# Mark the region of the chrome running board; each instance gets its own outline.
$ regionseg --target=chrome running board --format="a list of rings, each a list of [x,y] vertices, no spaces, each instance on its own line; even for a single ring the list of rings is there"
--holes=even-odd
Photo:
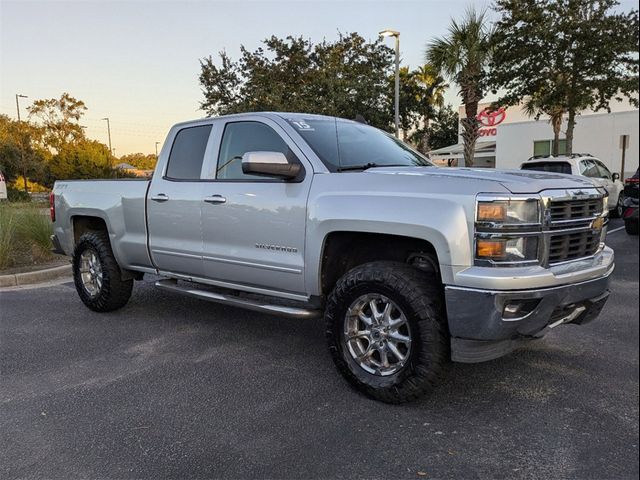
[[[155,282],[155,286],[163,290],[169,291],[222,304],[251,310],[264,313],[300,319],[317,318],[321,316],[321,311],[319,310],[272,304],[256,300],[242,298],[232,295],[200,289],[185,285],[179,285],[175,279],[163,279]]]

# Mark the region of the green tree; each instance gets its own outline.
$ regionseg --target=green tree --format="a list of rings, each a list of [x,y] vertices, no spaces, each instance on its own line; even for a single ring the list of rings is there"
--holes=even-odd
[[[529,117],[533,117],[537,120],[544,114],[548,116],[553,131],[554,137],[552,145],[552,155],[559,156],[559,150],[562,124],[565,113],[566,113],[565,106],[560,103],[555,103],[552,96],[548,95],[543,91],[527,97],[524,99],[523,110]]]
[[[415,144],[422,153],[427,152],[429,148],[429,126],[431,118],[436,114],[437,109],[444,105],[444,94],[448,85],[433,66],[426,64],[412,71],[407,67],[400,67],[400,125],[405,141],[411,138],[411,142]],[[389,78],[390,92],[394,87],[394,76]]]
[[[492,52],[492,38],[493,32],[487,21],[484,13],[478,13],[473,9],[469,9],[461,22],[453,20],[445,37],[436,39],[429,43],[427,49],[426,60],[459,86],[461,95],[465,110],[465,118],[461,120],[463,132],[465,166],[472,166],[475,152],[475,145],[479,135],[479,127],[477,119],[478,105],[484,95],[486,87],[487,68],[489,64]]]
[[[614,0],[496,0],[496,10],[502,15],[496,27],[494,56],[490,81],[495,92],[506,92],[498,102],[503,105],[524,103],[531,116],[550,115],[555,137],[559,139],[563,116],[567,117],[566,143],[568,153],[572,153],[576,118],[582,110],[609,110],[612,99],[622,100],[626,97],[637,106],[638,78],[638,9],[623,13],[618,12],[618,2]]]
[[[133,153],[121,156],[118,161],[121,163],[127,163],[139,169],[143,170],[147,170],[154,169],[157,161],[157,157],[153,154]]]
[[[410,71],[408,66],[404,66],[399,68],[399,111],[400,129],[403,136],[403,140],[407,141],[411,131],[419,127],[419,116],[417,112],[418,105],[420,98],[418,85],[414,72]],[[389,91],[394,91],[395,85],[395,75],[388,76],[388,87]]]
[[[446,147],[458,143],[459,125],[459,114],[453,109],[451,105],[446,105],[437,111],[429,127],[428,136],[431,150]]]
[[[451,105],[445,105],[435,111],[429,122],[429,126],[422,125],[409,136],[409,140],[412,144],[417,145],[419,150],[423,153],[427,153],[431,150],[437,149],[458,143],[458,136],[459,118],[458,114]],[[429,139],[429,150],[423,150],[421,143],[425,137]]]
[[[63,93],[59,99],[54,98],[37,100],[33,102],[32,106],[28,107],[29,119],[42,127],[42,141],[46,146],[55,150],[59,150],[67,144],[82,140],[85,138],[83,130],[79,123],[80,119],[87,109],[83,101],[77,99],[71,96],[67,93]]]
[[[53,180],[64,179],[81,179],[112,178],[115,176],[115,172],[111,165],[111,156],[107,146],[97,141],[84,139],[71,143],[67,143],[61,146],[60,150],[54,155],[49,164],[50,173]]]
[[[425,134],[422,136],[417,144],[420,151],[424,153],[428,152],[431,147],[430,143],[431,121],[439,112],[444,106],[444,93],[449,86],[433,65],[428,64],[424,64],[415,71],[414,74],[419,90],[419,99],[417,107],[418,114],[421,116],[421,123],[424,127]],[[456,140],[457,138],[457,124],[456,126]]]
[[[356,33],[342,35],[334,42],[325,41],[315,44],[301,37],[289,37],[282,39],[274,36],[263,41],[263,46],[252,52],[241,46],[241,58],[234,62],[225,52],[221,52],[219,65],[210,57],[201,60],[201,71],[199,79],[204,96],[201,106],[210,116],[251,111],[291,111],[308,112],[352,118],[361,115],[371,124],[381,128],[390,129],[393,121],[392,102],[393,90],[389,90],[388,79],[393,73],[393,52],[379,40],[368,42]]]
[[[47,152],[39,148],[36,141],[39,135],[39,130],[29,122],[11,120],[7,115],[0,115],[0,169],[8,180],[13,180],[22,175],[24,182],[24,191],[28,192],[27,182],[28,178],[39,180],[45,173]]]

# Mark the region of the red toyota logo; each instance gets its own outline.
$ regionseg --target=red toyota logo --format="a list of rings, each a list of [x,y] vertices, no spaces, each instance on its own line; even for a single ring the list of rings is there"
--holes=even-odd
[[[483,125],[487,127],[493,127],[503,122],[506,116],[506,111],[502,107],[494,111],[491,111],[487,109],[482,110],[477,116],[477,120]]]

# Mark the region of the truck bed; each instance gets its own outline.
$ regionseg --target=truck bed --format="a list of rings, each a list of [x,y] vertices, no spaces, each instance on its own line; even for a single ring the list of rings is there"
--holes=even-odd
[[[145,214],[146,195],[150,183],[148,179],[113,179],[108,180],[82,180],[60,181],[55,183],[53,191],[55,198],[56,214],[57,220],[54,233],[56,234],[65,253],[71,256],[74,246],[74,223],[83,216],[100,218],[104,221],[108,229],[114,254],[121,267],[128,268],[136,267],[150,268],[151,264],[146,243],[147,233]]]

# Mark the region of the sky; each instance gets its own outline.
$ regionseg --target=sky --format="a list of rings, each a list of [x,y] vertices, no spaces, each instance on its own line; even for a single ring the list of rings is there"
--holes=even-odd
[[[198,107],[203,97],[199,83],[200,59],[224,50],[233,58],[239,58],[241,44],[250,50],[256,49],[262,40],[270,36],[302,35],[312,41],[335,40],[339,32],[357,32],[367,39],[374,40],[382,29],[389,28],[400,31],[401,63],[413,68],[423,63],[425,46],[432,38],[444,35],[451,18],[461,17],[470,4],[481,10],[491,5],[490,1],[478,0],[372,0],[222,1],[164,1],[156,0],[118,1],[15,1],[0,0],[0,113],[16,118],[16,94],[28,95],[28,99],[20,99],[21,115],[34,99],[59,97],[64,91],[84,101],[88,109],[81,122],[90,138],[107,143],[106,116],[110,119],[112,143],[116,156],[134,152],[155,153],[155,142],[162,142],[172,123],[206,116]],[[447,101],[458,107],[455,88],[447,93]],[[622,1],[623,8],[630,9],[636,1]]]

